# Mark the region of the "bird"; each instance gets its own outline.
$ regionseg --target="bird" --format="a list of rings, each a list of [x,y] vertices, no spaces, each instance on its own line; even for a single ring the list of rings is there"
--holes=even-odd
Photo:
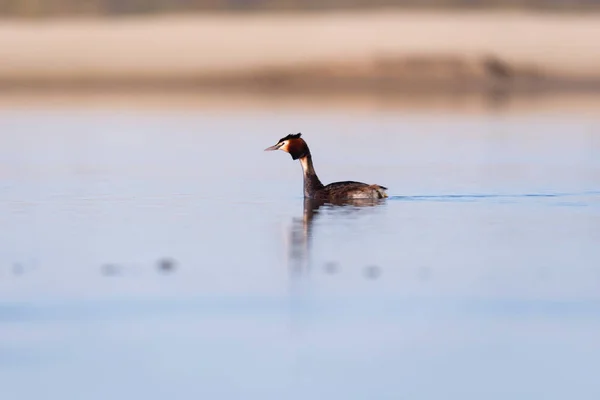
[[[299,160],[303,170],[304,197],[312,199],[334,202],[342,200],[365,199],[382,199],[388,197],[386,192],[387,188],[383,186],[375,184],[369,184],[353,181],[334,182],[324,186],[319,179],[316,173],[313,165],[311,153],[307,144],[301,137],[301,133],[296,134],[290,134],[280,139],[276,144],[265,149],[264,151],[270,151],[281,150],[290,154],[293,160]]]

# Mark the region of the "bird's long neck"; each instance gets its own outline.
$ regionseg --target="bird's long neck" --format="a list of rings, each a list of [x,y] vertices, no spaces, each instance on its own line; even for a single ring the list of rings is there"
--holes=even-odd
[[[324,186],[321,182],[316,174],[312,161],[312,157],[309,150],[308,153],[299,159],[303,170],[304,180],[304,197],[312,198],[316,191],[323,188]]]

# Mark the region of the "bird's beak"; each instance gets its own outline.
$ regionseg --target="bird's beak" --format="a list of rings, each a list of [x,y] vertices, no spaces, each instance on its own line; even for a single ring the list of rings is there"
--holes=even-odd
[[[282,145],[278,143],[265,149],[264,151],[271,151],[278,150],[281,146]]]

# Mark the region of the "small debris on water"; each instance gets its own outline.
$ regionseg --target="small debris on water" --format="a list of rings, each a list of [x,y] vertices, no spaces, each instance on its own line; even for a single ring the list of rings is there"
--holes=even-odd
[[[425,266],[420,266],[417,273],[418,275],[418,279],[422,281],[427,281],[429,280],[431,276],[431,272],[429,268]]]
[[[329,274],[333,274],[337,273],[339,269],[339,265],[335,262],[331,261],[333,262],[327,262],[324,266],[324,271]]]
[[[176,266],[176,262],[172,259],[167,258],[163,258],[158,261],[158,267],[159,271],[166,273],[173,272]]]
[[[377,279],[381,274],[381,270],[378,266],[374,265],[369,266],[365,267],[364,273],[367,279]]]
[[[12,267],[12,271],[14,275],[23,275],[25,271],[25,269],[23,265],[19,263],[14,263]]]
[[[114,276],[119,274],[120,272],[120,268],[117,264],[103,264],[101,267],[101,273],[106,276]]]

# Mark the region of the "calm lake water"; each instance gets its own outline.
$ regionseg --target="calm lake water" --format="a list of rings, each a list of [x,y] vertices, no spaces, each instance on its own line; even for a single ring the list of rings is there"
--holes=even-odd
[[[0,117],[0,384],[3,399],[481,399],[600,399],[600,117],[557,112],[468,114],[389,111],[313,111],[288,109],[276,111],[116,111],[107,110],[1,110]],[[391,197],[377,206],[304,208],[300,165],[283,152],[262,152],[284,135],[302,132],[312,151],[317,172],[325,183],[351,179],[388,186]]]

